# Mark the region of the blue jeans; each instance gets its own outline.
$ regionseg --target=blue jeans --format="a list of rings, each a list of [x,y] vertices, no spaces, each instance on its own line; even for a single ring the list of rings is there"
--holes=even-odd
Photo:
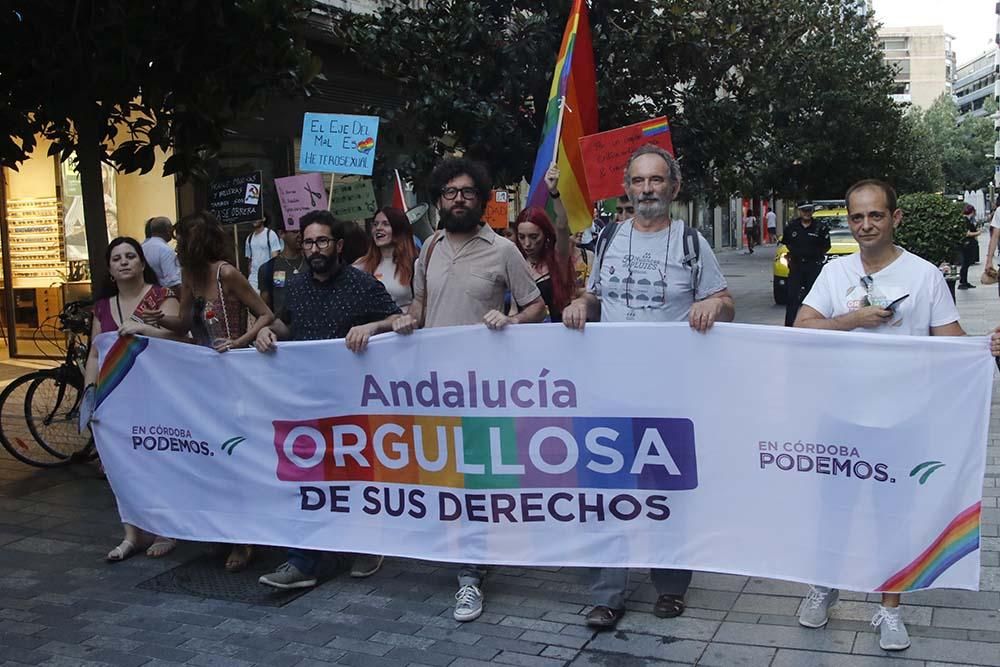
[[[287,562],[295,567],[306,576],[314,576],[318,568],[322,556],[322,552],[295,548],[290,548],[287,552]]]

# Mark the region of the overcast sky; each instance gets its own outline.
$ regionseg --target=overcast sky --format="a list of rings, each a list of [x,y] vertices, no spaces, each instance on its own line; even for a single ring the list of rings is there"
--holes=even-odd
[[[959,66],[992,47],[996,27],[995,0],[874,0],[874,8],[878,20],[887,26],[943,25],[946,32],[956,37],[953,43]]]

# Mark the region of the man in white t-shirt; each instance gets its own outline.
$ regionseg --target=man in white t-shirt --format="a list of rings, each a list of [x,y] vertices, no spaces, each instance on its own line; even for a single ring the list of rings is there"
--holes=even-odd
[[[263,220],[254,221],[254,230],[246,240],[244,254],[250,261],[248,280],[252,288],[259,293],[258,274],[261,266],[279,253],[283,248],[283,244],[275,232],[265,225]]]
[[[888,184],[875,180],[862,180],[847,190],[848,225],[860,248],[859,252],[825,265],[797,314],[795,327],[921,336],[962,336],[966,333],[959,324],[959,314],[940,269],[894,244],[894,231],[902,219],[902,210],[897,207],[896,193]],[[903,650],[911,644],[899,610],[900,594],[883,593],[881,606],[871,622],[880,629],[880,646],[885,650]],[[828,620],[828,610],[837,600],[839,593],[836,589],[813,586],[798,617],[801,625],[814,628],[822,627]],[[1000,357],[1000,326],[991,340],[991,352]]]
[[[759,244],[758,237],[758,221],[752,211],[748,211],[747,215],[744,219],[744,225],[747,248],[748,248],[748,254],[753,254],[753,250],[754,246]]]
[[[777,225],[776,220],[777,216],[773,210],[768,210],[768,211],[765,217],[768,237],[768,242],[771,243],[776,242],[777,238]]]

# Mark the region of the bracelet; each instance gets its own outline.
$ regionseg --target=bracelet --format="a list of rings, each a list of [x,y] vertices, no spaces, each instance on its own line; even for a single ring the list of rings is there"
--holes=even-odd
[[[559,191],[551,192],[550,190],[550,194],[549,192],[551,198],[556,199],[560,198],[560,194]]]

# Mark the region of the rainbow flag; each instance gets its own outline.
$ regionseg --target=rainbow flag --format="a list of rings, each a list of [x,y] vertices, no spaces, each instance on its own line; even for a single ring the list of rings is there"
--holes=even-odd
[[[904,592],[928,588],[942,573],[959,560],[979,548],[981,503],[977,502],[964,510],[955,518],[949,524],[927,549],[905,567],[884,582],[876,591],[883,592]]]
[[[669,123],[666,118],[662,118],[662,119],[651,121],[641,127],[642,135],[644,137],[649,137],[665,133],[670,131]]]
[[[574,0],[557,59],[547,107],[545,122],[533,172],[528,199],[528,205],[547,208],[552,215],[553,210],[544,181],[544,176],[552,161],[557,143],[559,147],[558,164],[560,171],[560,194],[574,232],[590,226],[592,222],[592,202],[588,193],[579,144],[579,138],[597,132],[597,110],[596,73],[586,0]],[[560,134],[556,137],[562,99],[566,106]]]
[[[137,358],[147,347],[149,343],[149,338],[136,336],[120,336],[106,354],[97,379],[95,390],[95,407],[100,405],[121,382],[134,365]]]

